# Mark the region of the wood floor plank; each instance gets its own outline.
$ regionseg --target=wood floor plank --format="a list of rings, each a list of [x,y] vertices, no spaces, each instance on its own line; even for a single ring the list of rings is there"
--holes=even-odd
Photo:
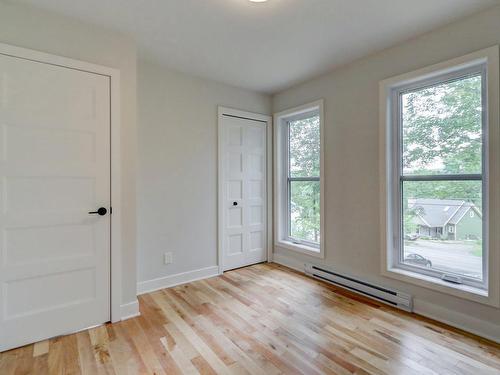
[[[167,342],[165,337],[161,337],[160,341],[169,352],[177,365],[180,373],[187,375],[194,375],[199,374],[196,368],[191,361],[191,360],[181,348],[180,346],[176,344],[172,345]]]
[[[23,348],[19,348],[19,349],[8,351],[9,352],[0,353],[0,374],[14,374],[17,363],[22,352],[21,349]]]
[[[50,349],[48,353],[48,358],[47,358],[49,374],[60,374],[64,373],[64,348],[62,343],[61,336],[50,340]]]
[[[237,375],[326,374],[352,375],[357,374],[424,374],[457,375],[500,374],[500,345],[429,319],[400,311],[346,291],[275,264],[261,264],[229,272],[221,276],[147,294],[139,297],[141,316],[124,322],[105,325],[72,335],[52,339],[0,354],[0,375],[23,374],[147,374],[164,375],[233,374]]]
[[[155,354],[163,369],[168,375],[175,375],[183,373],[177,365],[174,359],[170,354],[168,348],[173,344],[173,340],[164,327],[167,321],[161,310],[148,295],[140,297],[141,307],[141,316],[136,319],[153,349]]]
[[[127,332],[133,343],[137,352],[141,358],[147,370],[147,373],[153,373],[157,375],[167,375],[163,368],[148,340],[144,332],[141,328],[138,321],[140,319],[132,319],[127,321],[123,322],[123,327]]]
[[[110,345],[108,333],[105,326],[102,326],[89,330],[89,337],[92,347],[94,359],[97,368],[99,373],[109,374],[113,374],[115,372],[111,362]]]
[[[25,346],[27,347],[21,348],[19,355],[17,359],[17,365],[14,372],[16,375],[20,375],[29,373],[30,369],[30,366],[34,365],[33,364],[33,347],[29,346]]]
[[[179,315],[177,313],[172,306],[158,295],[155,300],[161,307],[168,316],[172,319],[173,323],[180,332],[198,352],[209,365],[212,368],[219,374],[228,374],[230,373],[227,367],[207,344],[201,339],[187,322]],[[171,300],[170,303],[174,303]]]
[[[78,348],[76,335],[68,335],[61,338],[61,348],[63,352],[64,364],[64,374],[81,374],[81,370],[80,365]]]
[[[47,354],[49,350],[49,340],[45,340],[34,344],[33,351],[33,357],[36,357],[42,355]]]
[[[81,369],[83,374],[99,374],[99,373],[95,359],[93,349],[89,335],[89,331],[83,331],[76,334],[77,341],[77,345],[79,356],[79,361]]]

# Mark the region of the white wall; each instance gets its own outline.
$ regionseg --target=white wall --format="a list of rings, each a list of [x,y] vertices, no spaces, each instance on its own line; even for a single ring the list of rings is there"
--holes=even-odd
[[[136,213],[135,204],[136,200],[135,181],[136,146],[137,137],[136,122],[136,49],[134,42],[130,39],[121,35],[95,26],[82,23],[78,21],[29,7],[0,3],[0,42],[41,51],[119,69],[121,73],[121,107],[122,129],[121,138],[122,150],[122,185],[123,239],[123,262],[122,300],[124,304],[136,301]]]
[[[221,105],[258,113],[270,114],[272,100],[267,96],[188,76],[151,63],[139,61],[138,70],[139,130],[138,207],[138,277],[140,289],[145,289],[179,280],[175,275],[217,266],[217,106]],[[164,252],[172,252],[174,262],[170,265],[163,265]],[[167,278],[158,284],[146,282],[157,278]],[[191,277],[199,273],[184,276]]]
[[[326,258],[324,263],[338,270],[375,282],[409,292],[415,296],[415,310],[419,312],[463,327],[500,341],[500,310],[380,276],[379,201],[378,149],[379,110],[378,84],[381,80],[500,43],[500,6],[450,25],[372,56],[362,59],[314,80],[307,82],[277,95],[273,99],[273,111],[277,112],[321,98],[325,98],[325,128],[326,144],[325,148],[326,214]],[[311,259],[283,249],[275,249],[277,258],[300,267],[302,262]]]

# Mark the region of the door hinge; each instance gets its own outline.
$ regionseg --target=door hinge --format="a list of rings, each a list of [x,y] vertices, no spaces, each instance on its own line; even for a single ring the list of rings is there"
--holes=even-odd
[[[113,212],[113,210],[111,206],[110,208],[110,214],[114,213]]]

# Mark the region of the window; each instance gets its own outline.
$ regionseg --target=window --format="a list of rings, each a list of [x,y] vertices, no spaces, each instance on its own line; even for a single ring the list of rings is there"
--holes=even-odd
[[[402,232],[406,235],[416,234],[416,225],[422,225],[430,228],[430,235],[411,241],[403,240],[398,250],[399,266],[419,272],[422,265],[407,261],[408,255],[413,253],[431,261],[432,267],[424,272],[442,278],[447,274],[459,276],[461,281],[484,287],[483,269],[484,265],[483,221],[475,229],[465,226],[461,235],[455,236],[455,225],[460,225],[466,210],[473,206],[484,212],[483,203],[484,192],[483,177],[484,153],[485,147],[483,133],[485,107],[484,88],[486,76],[485,64],[480,64],[427,80],[419,81],[393,89],[393,99],[397,110],[398,150],[400,204],[401,208],[400,217]],[[437,228],[449,224],[449,236],[440,237]],[[465,239],[469,231],[473,231],[479,239],[474,243]]]
[[[497,256],[488,241],[491,220],[497,220],[492,213],[497,202],[490,194],[492,154],[488,146],[492,142],[489,121],[490,110],[489,94],[497,95],[497,89],[491,89],[496,74],[488,75],[493,63],[498,70],[498,50],[491,49],[482,57],[476,54],[420,71],[387,80],[381,83],[384,118],[382,124],[386,142],[384,160],[386,204],[384,274],[409,281],[413,278],[424,281],[423,285],[435,288],[432,284],[439,284],[439,290],[455,288],[485,296],[491,284],[489,268],[493,258],[496,262]],[[498,127],[498,118],[490,118],[494,122]]]
[[[317,102],[300,108],[284,112],[276,116],[277,181],[276,186],[278,186],[276,193],[278,205],[277,228],[279,234],[276,245],[291,249],[322,256],[322,206],[323,202],[322,191],[322,151],[321,147],[322,125],[321,103]]]
[[[320,122],[318,113],[315,111],[286,122],[287,130],[286,146],[288,146],[287,187],[288,199],[287,203],[288,209],[286,214],[288,239],[295,243],[304,243],[314,246],[319,246],[320,238]]]

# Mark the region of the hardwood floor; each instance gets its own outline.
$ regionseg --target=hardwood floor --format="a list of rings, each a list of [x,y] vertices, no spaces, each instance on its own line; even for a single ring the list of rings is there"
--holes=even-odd
[[[110,324],[68,336],[53,339],[0,354],[0,374],[208,374],[458,374],[500,374],[500,346],[441,324],[375,303],[274,264],[263,264],[226,273],[222,276],[140,296],[141,316],[118,324]]]

